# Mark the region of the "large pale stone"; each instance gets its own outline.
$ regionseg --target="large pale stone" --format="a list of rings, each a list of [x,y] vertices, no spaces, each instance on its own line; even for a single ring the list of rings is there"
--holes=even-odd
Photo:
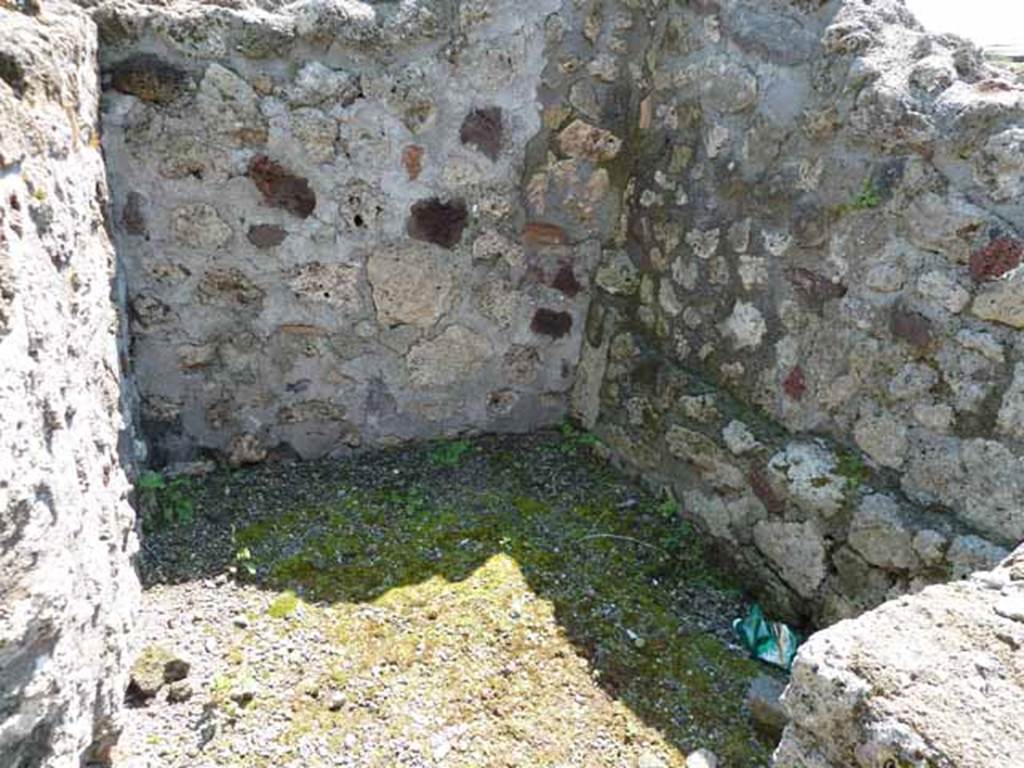
[[[924,504],[941,503],[956,511],[959,516],[976,530],[998,544],[1012,544],[1024,539],[1024,515],[1020,514],[1024,499],[1024,463],[1006,446],[994,440],[979,439],[965,440],[930,437],[917,444],[911,452],[902,481],[903,488],[913,499]]]
[[[572,413],[586,430],[593,429],[600,413],[600,394],[608,364],[608,352],[610,340],[606,334],[601,344],[596,346],[584,342],[571,399]]]
[[[1024,270],[1018,270],[1005,279],[988,285],[982,289],[975,299],[972,308],[973,314],[980,318],[1019,329],[1024,328]]]
[[[770,459],[768,467],[770,476],[782,494],[806,515],[830,518],[840,510],[845,502],[846,479],[836,473],[836,459],[832,453],[818,443],[792,443]]]
[[[931,587],[915,595],[894,600],[854,620],[841,622],[812,636],[799,651],[783,702],[791,719],[774,759],[778,768],[834,768],[838,766],[955,766],[959,768],[988,768],[1018,765],[1024,734],[1024,672],[1020,650],[1024,645],[1024,624],[1003,601],[1022,594],[1020,578],[1024,578],[1024,551],[1019,551],[1000,568],[967,581]]]
[[[724,330],[733,340],[734,347],[738,350],[758,348],[767,330],[765,321],[760,311],[752,304],[739,301],[734,306],[732,313],[724,325]]]
[[[914,546],[914,535],[903,520],[899,504],[892,497],[882,494],[872,494],[863,498],[856,511],[851,522],[848,542],[868,563],[885,569],[911,569],[919,563]]]
[[[345,264],[335,264],[325,265],[317,262],[301,266],[290,282],[291,289],[299,297],[308,301],[327,304],[346,313],[357,313],[361,308],[362,302],[358,287],[360,270],[357,266]]]
[[[778,570],[785,582],[803,598],[812,598],[826,576],[827,570],[824,539],[812,522],[789,522],[769,520],[759,522],[754,528],[754,541],[757,549],[765,555]]]
[[[454,289],[454,276],[444,257],[443,249],[418,242],[412,242],[401,246],[387,246],[371,253],[367,263],[367,271],[379,322],[387,326],[405,325],[428,326],[435,324],[448,309]]]
[[[745,487],[746,483],[742,471],[732,463],[728,455],[713,439],[702,433],[674,424],[668,430],[665,436],[665,441],[671,454],[693,466],[704,480],[720,491],[736,491]]]
[[[409,351],[408,360],[410,382],[413,386],[426,388],[449,386],[469,379],[480,371],[492,353],[492,346],[486,338],[460,325],[448,326],[440,336],[417,344]]]
[[[171,213],[171,230],[178,243],[189,247],[207,251],[216,249],[226,244],[232,238],[232,229],[220,216],[214,207],[204,202],[182,206]]]
[[[855,426],[854,435],[857,445],[873,459],[883,466],[894,468],[899,468],[903,465],[908,447],[907,429],[902,422],[890,414],[882,413],[865,416],[860,419]]]

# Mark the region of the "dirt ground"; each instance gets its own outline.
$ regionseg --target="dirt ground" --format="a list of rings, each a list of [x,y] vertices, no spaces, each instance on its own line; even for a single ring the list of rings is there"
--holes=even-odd
[[[178,481],[153,498],[178,522],[151,520],[140,565],[146,587],[140,646],[160,646],[190,661],[189,676],[130,708],[115,766],[122,768],[222,767],[417,766],[620,766],[630,768],[682,766],[688,753],[701,747],[715,752],[723,768],[767,766],[771,748],[756,737],[742,703],[750,679],[767,671],[733,644],[729,623],[746,610],[741,592],[706,559],[698,537],[672,502],[649,494],[599,458],[590,437],[569,429],[530,437],[491,437],[388,451],[330,463],[279,465],[238,471],[218,470],[201,479]]]

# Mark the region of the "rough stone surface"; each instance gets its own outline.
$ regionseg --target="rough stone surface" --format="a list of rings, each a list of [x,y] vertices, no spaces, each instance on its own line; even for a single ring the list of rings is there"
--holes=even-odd
[[[1017,78],[992,66],[964,40],[927,34],[898,0],[793,3],[734,0],[645,8],[645,18],[609,31],[614,53],[631,76],[631,94],[595,104],[579,86],[569,96],[573,111],[559,113],[551,162],[563,169],[603,163],[617,180],[621,162],[630,166],[618,229],[603,249],[587,329],[585,360],[606,359],[598,400],[588,387],[586,414],[597,414],[594,429],[616,455],[660,487],[672,487],[685,513],[716,539],[776,615],[825,623],[852,616],[895,596],[963,573],[965,552],[955,541],[985,541],[997,552],[1024,539],[1022,456],[1021,349],[1014,335],[1024,325],[1020,177],[1024,90]],[[528,192],[543,196],[549,221],[555,186],[528,182]],[[626,109],[626,125],[597,117]],[[687,407],[712,396],[713,410]]]
[[[553,38],[548,15],[562,11],[562,1],[478,3],[453,17],[433,0],[398,4],[344,3],[345,13],[315,4],[94,3],[105,79],[103,144],[114,197],[114,234],[124,263],[133,317],[133,364],[152,461],[158,466],[217,452],[239,465],[276,455],[320,456],[485,428],[525,430],[560,421],[567,413],[605,220],[611,221],[625,181],[583,163],[613,160],[622,143],[610,129],[587,122],[567,133],[547,128],[541,94],[548,62],[574,51],[577,43]],[[553,144],[563,134],[570,164],[549,169],[526,146],[551,130]],[[530,208],[520,181],[537,171],[550,181],[543,211]],[[505,358],[515,350],[533,361],[530,375],[505,380]],[[176,349],[205,350],[200,359]]]
[[[754,527],[754,541],[756,546],[779,570],[784,581],[800,595],[806,598],[813,596],[826,575],[824,539],[811,523],[794,523],[762,521]]]
[[[753,680],[748,689],[745,701],[751,718],[759,732],[774,743],[779,741],[788,722],[788,717],[780,700],[787,684],[776,678],[768,675],[762,675]]]
[[[925,765],[976,768],[1017,765],[1020,741],[1024,736],[1024,679],[1024,613],[1019,608],[1024,598],[1024,550],[1019,550],[999,567],[956,583],[930,587],[918,594],[893,601],[856,619],[842,622],[813,636],[799,651],[783,701],[791,720],[774,760],[778,768],[830,768],[837,766]]]
[[[925,34],[899,0],[642,3],[622,0],[144,3],[138,0],[88,2],[99,27],[104,150],[113,199],[109,222],[123,265],[138,416],[154,466],[219,455],[240,466],[282,456],[331,456],[373,446],[484,430],[529,430],[574,415],[595,431],[611,454],[661,488],[720,546],[776,616],[826,624],[983,566],[1024,539],[1024,86],[956,37]],[[33,171],[25,159],[48,155],[51,168],[74,168],[75,190],[101,190],[91,117],[93,98],[67,99],[70,117],[49,116],[54,131],[24,130],[18,111],[0,110],[3,184],[19,186],[18,206],[7,200],[6,243],[28,236],[46,244],[38,269],[53,267],[72,290],[50,314],[74,330],[91,327],[80,294],[100,289],[76,266],[105,229],[85,221],[70,234],[64,218],[101,205],[67,192],[72,172]],[[23,25],[47,21],[6,10],[0,87],[11,104],[63,99],[78,62],[35,81],[36,65],[63,48],[18,40]],[[36,340],[18,334],[22,265],[0,259],[0,344],[24,343],[17,356],[32,366]],[[86,24],[69,36],[75,56],[91,56],[96,39]],[[40,424],[70,420],[62,406],[45,412]],[[88,161],[72,160],[65,147],[81,147]]]
[[[130,560],[137,548],[118,431],[122,428],[117,349],[118,323],[111,300],[115,256],[104,225],[107,191],[98,143],[98,86],[95,27],[83,12],[55,1],[32,15],[0,6],[0,529],[0,765],[24,767],[77,766],[88,760],[102,761],[120,730],[119,717],[130,659],[128,645],[139,589]]]

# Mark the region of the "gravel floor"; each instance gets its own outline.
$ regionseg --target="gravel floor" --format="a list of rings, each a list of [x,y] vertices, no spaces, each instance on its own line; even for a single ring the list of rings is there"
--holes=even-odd
[[[756,738],[741,703],[750,679],[767,671],[733,646],[729,623],[745,609],[740,593],[707,562],[696,536],[671,503],[652,497],[598,458],[588,437],[569,431],[527,437],[492,437],[389,451],[339,462],[271,466],[241,471],[219,470],[200,479],[179,482],[156,502],[195,512],[193,520],[149,531],[140,564],[146,588],[139,647],[159,646],[191,662],[188,676],[143,701],[135,690],[115,764],[119,768],[245,766],[474,766],[682,766],[691,750],[710,748],[724,768],[767,765],[770,748]]]

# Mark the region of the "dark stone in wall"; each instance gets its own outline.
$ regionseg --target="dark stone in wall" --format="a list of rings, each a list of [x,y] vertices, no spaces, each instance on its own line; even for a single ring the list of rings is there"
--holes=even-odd
[[[476,147],[479,151],[493,161],[497,160],[501,150],[504,130],[502,109],[498,106],[474,110],[467,115],[460,129],[460,139],[463,144]]]
[[[970,260],[970,272],[974,282],[983,282],[998,279],[1008,272],[1020,266],[1024,252],[1024,245],[1012,238],[1002,237],[994,240],[986,246],[972,253]]]
[[[890,330],[896,338],[901,339],[918,348],[928,347],[931,343],[933,338],[932,328],[930,321],[918,313],[896,307],[892,313],[890,323]]]
[[[573,317],[568,313],[545,308],[540,308],[536,312],[531,323],[531,330],[538,335],[545,335],[557,339],[562,338],[570,333],[573,323]]]
[[[412,207],[407,229],[409,236],[415,239],[435,244],[450,250],[459,243],[468,220],[468,212],[465,202],[461,200],[453,200],[449,202],[443,202],[436,197],[416,202]]]
[[[166,62],[151,54],[140,54],[128,58],[114,65],[110,70],[110,84],[117,91],[134,96],[144,101],[161,104],[173,102],[185,92],[189,78],[185,71]]]
[[[260,224],[251,226],[248,231],[247,236],[249,242],[259,248],[264,249],[278,246],[287,238],[287,231],[280,227],[275,225]]]
[[[843,298],[847,292],[846,286],[841,283],[834,282],[825,276],[804,268],[794,268],[786,271],[786,275],[800,297],[807,305],[820,312],[826,303],[832,300]]]
[[[807,389],[806,379],[803,370],[800,366],[795,366],[789,373],[783,383],[783,389],[787,396],[795,401],[801,401]]]
[[[25,79],[25,73],[24,68],[11,51],[0,51],[0,79],[8,84],[19,99],[23,97],[27,86]]]
[[[564,264],[560,268],[551,285],[568,297],[575,297],[582,290],[582,286],[576,277],[572,266],[568,264]]]
[[[248,176],[260,191],[267,205],[285,210],[301,218],[309,218],[316,206],[316,196],[310,187],[307,179],[288,172],[283,166],[264,155],[258,155],[249,163]]]
[[[146,221],[144,212],[145,198],[139,193],[134,190],[128,193],[124,208],[122,212],[122,224],[126,232],[135,235],[147,235]]]

